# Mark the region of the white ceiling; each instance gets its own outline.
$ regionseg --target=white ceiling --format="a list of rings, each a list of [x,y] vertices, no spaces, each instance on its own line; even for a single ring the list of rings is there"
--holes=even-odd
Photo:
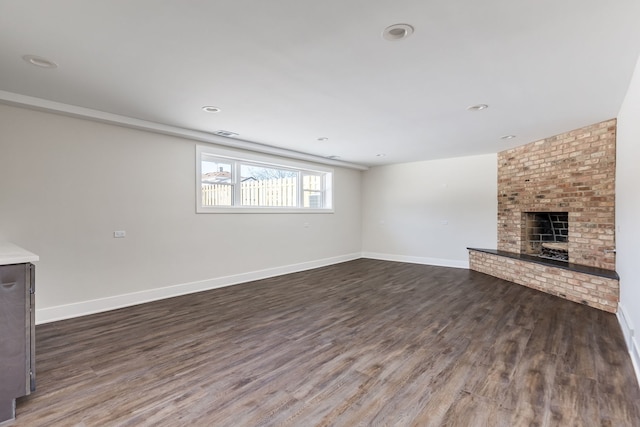
[[[617,116],[640,50],[640,0],[561,0],[207,0],[0,0],[0,88],[4,101],[16,94],[208,133],[223,130],[239,133],[239,139],[324,157],[334,155],[347,162],[368,165],[414,161],[495,152]],[[405,40],[392,42],[382,39],[382,29],[397,22],[414,25],[415,33]],[[57,69],[42,69],[26,63],[21,56],[28,54],[43,56],[59,64]],[[482,102],[490,108],[472,113],[465,108]],[[215,115],[200,110],[207,104],[223,110]],[[500,140],[506,134],[518,135],[514,140]]]

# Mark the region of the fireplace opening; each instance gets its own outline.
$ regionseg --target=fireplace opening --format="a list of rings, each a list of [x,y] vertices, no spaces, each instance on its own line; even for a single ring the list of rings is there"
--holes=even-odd
[[[526,215],[526,236],[523,253],[549,259],[568,262],[569,257],[568,248],[568,230],[569,224],[567,212],[528,212]]]

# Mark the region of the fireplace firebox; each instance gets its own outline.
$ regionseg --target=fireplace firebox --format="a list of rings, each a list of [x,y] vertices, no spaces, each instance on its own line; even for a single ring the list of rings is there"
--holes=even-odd
[[[543,258],[561,261],[568,262],[569,258],[568,244],[569,226],[568,212],[527,212],[525,216],[525,237],[522,252],[531,255],[535,255]]]

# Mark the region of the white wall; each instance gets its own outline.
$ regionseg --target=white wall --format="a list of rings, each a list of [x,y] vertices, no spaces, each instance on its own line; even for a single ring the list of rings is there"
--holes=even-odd
[[[359,257],[361,249],[360,205],[361,175],[359,171],[336,168],[334,178],[335,214],[195,214],[195,141],[30,110],[0,105],[0,240],[8,240],[40,255],[37,265],[37,323],[208,288],[288,272]],[[126,230],[127,238],[113,239],[113,230]]]
[[[496,248],[497,238],[497,154],[484,155],[374,167],[363,174],[363,251],[365,257],[468,268],[468,256],[467,247]]]
[[[633,328],[640,328],[640,185],[640,61],[639,59],[624,102],[618,115],[616,167],[616,244],[617,250],[616,269],[620,277],[620,308],[618,316],[634,362],[637,376],[640,380],[640,352],[638,330]]]

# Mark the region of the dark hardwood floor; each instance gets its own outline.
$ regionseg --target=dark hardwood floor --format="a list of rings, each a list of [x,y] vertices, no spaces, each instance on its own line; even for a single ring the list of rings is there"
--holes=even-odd
[[[34,394],[18,400],[16,426],[144,426],[149,425],[270,426],[640,426],[640,390],[615,316],[469,270],[369,260],[359,260],[319,269],[156,302],[37,327],[37,357],[38,389]]]

